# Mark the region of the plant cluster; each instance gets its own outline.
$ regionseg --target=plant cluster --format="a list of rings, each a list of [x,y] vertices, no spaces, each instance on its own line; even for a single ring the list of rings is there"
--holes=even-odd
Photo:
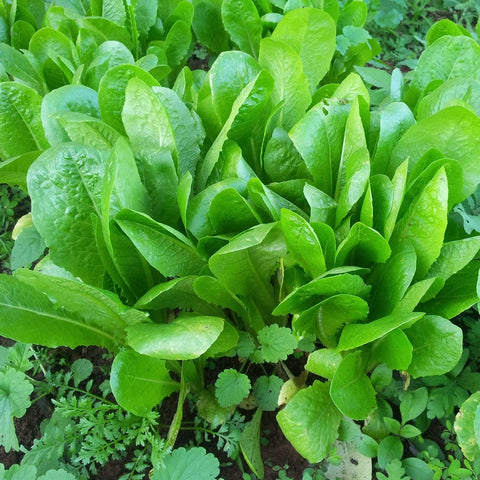
[[[273,411],[287,440],[312,464],[339,457],[362,454],[362,468],[371,469],[374,457],[380,478],[433,479],[430,457],[404,455],[404,444],[420,445],[432,419],[450,415],[462,403],[454,428],[466,459],[480,458],[477,414],[480,398],[464,370],[463,330],[451,320],[477,303],[480,237],[465,231],[459,205],[469,200],[479,184],[478,141],[480,137],[480,46],[465,30],[448,20],[436,23],[428,32],[426,49],[408,80],[398,71],[378,74],[361,67],[378,52],[378,44],[363,27],[368,13],[364,2],[306,1],[97,1],[0,3],[5,35],[1,44],[0,123],[0,179],[27,188],[33,210],[18,223],[16,245],[26,255],[16,260],[14,276],[0,275],[0,335],[49,347],[96,345],[113,353],[109,384],[117,404],[93,396],[88,385],[81,400],[65,392],[35,449],[51,449],[60,430],[81,434],[86,442],[68,444],[77,477],[131,444],[149,448],[155,480],[190,478],[192,472],[214,479],[220,474],[218,460],[200,447],[174,449],[182,425],[184,404],[193,401],[204,432],[216,435],[233,459],[241,455],[255,477],[265,477],[260,447],[262,412]],[[5,449],[17,448],[11,418],[23,415],[31,390],[22,372],[4,373],[3,418],[9,428],[0,440]],[[158,406],[171,395],[178,404],[164,439],[154,435]],[[185,63],[198,43],[210,53],[211,69],[192,71]],[[18,469],[42,468],[31,475],[54,475],[29,452]],[[207,370],[211,361],[227,364],[212,379]],[[448,469],[460,478],[463,468],[453,456]],[[63,381],[75,390],[81,380],[74,373]],[[241,408],[253,411],[246,422],[235,413]],[[52,468],[64,468],[59,451]],[[354,68],[372,80],[368,88]],[[25,268],[41,256],[49,252],[32,270]]]

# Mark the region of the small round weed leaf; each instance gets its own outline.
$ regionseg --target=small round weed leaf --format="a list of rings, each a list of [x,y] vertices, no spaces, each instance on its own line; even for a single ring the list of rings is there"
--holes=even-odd
[[[289,328],[284,327],[280,327],[276,324],[264,327],[258,334],[258,339],[261,345],[261,352],[262,356],[265,361],[274,363],[287,358],[293,352],[297,345],[297,341]]]
[[[215,384],[216,389],[215,394],[221,407],[227,407],[238,404],[249,394],[251,386],[248,376],[233,369],[226,369],[220,373]]]
[[[379,465],[383,470],[391,462],[396,459],[400,460],[403,455],[403,445],[401,441],[398,437],[394,436],[388,436],[381,441],[378,447],[378,461]]]
[[[253,393],[257,404],[262,410],[269,411],[273,411],[277,408],[280,392],[284,383],[282,379],[275,375],[269,376],[262,376],[257,379],[253,387]]]

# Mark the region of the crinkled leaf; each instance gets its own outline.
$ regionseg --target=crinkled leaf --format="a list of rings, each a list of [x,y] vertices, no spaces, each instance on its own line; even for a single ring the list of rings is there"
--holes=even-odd
[[[258,338],[261,348],[260,352],[263,360],[266,362],[270,362],[274,363],[283,360],[287,359],[288,355],[292,354],[298,343],[295,337],[289,328],[285,327],[279,327],[277,324],[273,324],[265,327],[258,332]]]

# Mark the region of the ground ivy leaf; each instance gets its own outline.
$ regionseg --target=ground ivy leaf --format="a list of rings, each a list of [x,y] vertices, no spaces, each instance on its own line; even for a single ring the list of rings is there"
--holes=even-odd
[[[338,429],[342,415],[333,403],[330,397],[328,384],[315,381],[311,386],[299,391],[282,411],[278,413],[277,420],[285,436],[299,453],[312,463],[318,463],[327,457],[337,436]]]
[[[280,327],[276,323],[265,327],[258,332],[258,340],[261,346],[261,354],[264,360],[264,361],[273,363],[286,359],[288,355],[292,354],[298,343],[290,329],[285,327]]]
[[[19,418],[23,416],[31,403],[29,397],[33,390],[32,384],[26,379],[24,374],[13,369],[8,369],[4,372],[0,372],[0,423],[2,426],[2,431],[0,434],[0,445],[3,445],[7,454],[11,449],[18,450],[19,446],[15,431],[15,427],[13,421],[13,417]]]
[[[170,455],[164,457],[163,464],[154,468],[153,480],[213,480],[217,478],[220,472],[218,460],[210,453],[207,454],[205,449],[201,447],[195,447],[188,450],[182,447],[173,451]]]
[[[284,383],[282,379],[275,375],[269,376],[262,376],[257,379],[253,387],[253,393],[257,404],[262,410],[269,411],[273,411],[277,408],[280,392]]]
[[[226,369],[219,374],[215,386],[216,387],[215,394],[220,406],[227,407],[240,403],[250,392],[251,384],[248,376],[233,369]]]

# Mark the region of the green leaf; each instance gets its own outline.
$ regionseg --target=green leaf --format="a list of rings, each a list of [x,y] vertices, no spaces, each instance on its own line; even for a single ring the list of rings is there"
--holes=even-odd
[[[298,343],[296,339],[289,328],[285,327],[280,327],[276,324],[271,324],[273,325],[266,326],[258,332],[258,340],[260,344],[260,351],[262,358],[265,362],[275,363],[281,360],[286,360],[289,355],[292,354]]]
[[[271,38],[276,41],[281,41],[293,48],[298,54],[302,62],[303,70],[309,82],[311,93],[315,91],[320,81],[325,76],[329,69],[331,61],[336,49],[336,27],[334,22],[330,16],[325,12],[316,8],[299,8],[287,13],[282,19],[276,27]]]
[[[281,232],[276,224],[264,224],[252,228],[236,237],[228,244],[216,252],[209,260],[209,267],[212,272],[232,293],[252,299],[257,305],[261,312],[270,315],[275,305],[273,289],[270,283],[270,278],[279,264],[280,260],[285,254],[285,248]]]
[[[218,376],[217,380],[215,383],[215,395],[221,407],[228,407],[239,404],[250,393],[251,384],[248,376],[231,368],[222,371]]]
[[[478,408],[480,404],[480,392],[477,392],[472,395],[462,404],[458,413],[455,419],[454,427],[458,442],[465,457],[472,461],[479,457],[480,453],[480,447],[476,439],[477,437],[477,433],[475,426]]]
[[[40,119],[40,107],[42,100],[40,96],[32,89],[19,83],[9,82],[4,82],[0,84],[0,156],[5,160],[31,151],[48,149],[48,143],[46,139]]]
[[[445,170],[442,166],[409,208],[407,212],[397,224],[393,233],[392,242],[402,241],[406,239],[411,241],[417,256],[417,265],[416,278],[423,278],[433,263],[439,257],[443,244],[443,239],[447,224],[448,204],[448,185]]]
[[[116,217],[116,221],[147,261],[163,275],[167,277],[182,276],[194,274],[198,274],[204,263],[202,259],[186,237],[176,230],[167,225],[156,222],[146,215],[129,210],[122,210]]]
[[[433,81],[438,80],[444,81],[459,78],[465,78],[480,79],[478,71],[474,66],[480,61],[480,47],[473,39],[465,36],[453,37],[449,35],[440,38],[427,48],[420,57],[417,67],[414,72],[411,84],[412,88],[419,93]]]
[[[335,199],[338,204],[336,214],[336,225],[338,226],[341,222],[348,214],[357,201],[361,198],[367,187],[370,170],[370,155],[367,146],[364,129],[360,112],[360,102],[358,96],[353,103],[348,116],[345,130],[345,134],[335,193]]]
[[[383,263],[390,257],[391,251],[387,241],[375,230],[366,226],[362,223],[358,222],[353,225],[344,241],[339,245],[337,253],[336,262],[336,266],[349,265],[355,265],[368,267],[371,263]]]
[[[22,230],[16,240],[11,252],[10,261],[10,268],[13,270],[17,270],[18,268],[25,267],[37,260],[43,255],[46,247],[44,242],[35,227],[32,224],[31,226]]]
[[[389,167],[390,175],[407,158],[409,158],[409,170],[413,167],[425,153],[432,149],[440,150],[446,158],[457,160],[463,169],[463,186],[459,201],[466,198],[474,192],[480,180],[480,173],[477,162],[475,140],[480,134],[480,119],[473,113],[463,107],[454,106],[444,109],[412,126],[397,143],[392,152]]]
[[[11,368],[5,370],[0,372],[0,422],[2,426],[2,431],[0,434],[0,443],[4,448],[7,454],[11,449],[18,450],[19,446],[14,424],[13,419],[15,417],[19,418],[23,416],[30,405],[30,395],[33,390],[33,385],[26,379],[24,374]]]
[[[381,265],[377,265],[374,272],[374,280],[372,283],[372,293],[370,303],[372,318],[378,318],[392,313],[397,305],[404,296],[414,277],[416,266],[416,253],[410,241],[398,242],[394,247],[391,255],[387,262]]]
[[[128,411],[140,416],[147,416],[151,409],[171,394],[179,389],[179,384],[172,380],[163,360],[140,354],[131,350],[125,350],[117,354],[113,362],[110,375],[110,381],[112,392],[120,406]]]
[[[264,464],[261,456],[260,445],[261,423],[262,409],[258,408],[253,416],[252,420],[246,424],[240,438],[240,447],[245,460],[252,471],[257,477],[262,478],[264,477]]]
[[[315,279],[291,292],[274,310],[274,315],[285,315],[289,313],[301,313],[306,309],[333,295],[344,294],[363,296],[367,295],[370,289],[359,276],[347,273],[335,274],[337,275],[327,273],[323,276]]]
[[[27,191],[27,187],[26,178],[28,169],[41,152],[37,151],[33,151],[8,160],[0,162],[0,174],[2,181],[12,186],[16,185],[26,191]]]
[[[385,469],[392,461],[397,460],[401,460],[403,456],[403,445],[401,441],[398,437],[394,436],[388,436],[382,440],[379,444],[377,457],[380,468]]]
[[[278,401],[281,389],[284,383],[282,379],[275,375],[263,376],[257,378],[253,387],[253,392],[256,403],[263,411],[275,411],[278,407]]]
[[[151,480],[215,480],[220,473],[219,462],[212,453],[207,453],[203,447],[194,447],[188,450],[182,447],[174,450],[162,459],[162,464],[154,466],[154,472]]]
[[[28,190],[32,200],[32,212],[35,225],[50,251],[51,258],[57,265],[66,269],[83,280],[93,285],[102,285],[104,269],[97,250],[92,215],[100,215],[101,194],[106,162],[106,156],[98,151],[79,144],[67,143],[50,149],[43,153],[30,167],[27,178]]]
[[[150,74],[139,67],[134,65],[119,65],[107,71],[100,82],[98,93],[98,100],[100,112],[103,120],[113,127],[119,132],[123,134],[125,132],[122,120],[122,112],[125,101],[126,88],[129,82],[133,78],[137,78],[147,85],[152,87],[159,84]]]
[[[246,308],[239,298],[230,291],[224,284],[214,277],[206,276],[196,277],[193,286],[195,293],[202,299],[211,304],[217,305],[223,308],[227,308],[235,312],[241,316],[246,316]]]
[[[341,354],[335,350],[327,348],[322,348],[311,353],[308,357],[305,368],[306,370],[324,378],[332,379],[335,373],[335,372],[343,358]]]
[[[135,325],[127,328],[127,343],[137,352],[151,357],[169,360],[185,360],[197,358],[208,350],[222,332],[224,325],[224,320],[218,317],[206,316],[187,316],[180,317],[168,324],[145,324]]]
[[[403,460],[402,464],[405,470],[405,472],[409,477],[414,478],[420,480],[433,480],[433,476],[434,474],[430,466],[424,461],[418,458],[414,457],[410,457]]]
[[[422,376],[441,375],[453,369],[461,357],[462,349],[462,330],[448,320],[439,316],[428,315],[418,321],[411,327],[405,330],[405,332],[413,346],[413,357],[412,362],[407,371],[415,378]]]
[[[226,30],[229,34],[232,41],[243,51],[257,58],[258,54],[259,46],[262,35],[262,23],[256,7],[252,0],[224,0],[221,9],[222,20]]]
[[[51,469],[53,470],[48,470],[45,475],[38,477],[38,480],[75,480],[75,476],[72,474],[63,469],[59,469],[55,470]]]
[[[167,58],[168,64],[172,69],[182,66],[188,55],[192,38],[191,30],[191,26],[181,19],[176,21],[170,29],[165,39],[163,46],[165,54]]]
[[[383,363],[391,369],[400,370],[406,370],[412,361],[413,351],[413,347],[408,338],[403,331],[399,329],[396,329],[391,331],[382,337],[375,341],[372,347],[371,354],[372,359],[374,358],[378,361]]]
[[[406,424],[408,421],[416,419],[426,409],[428,400],[428,391],[424,386],[415,390],[407,391],[402,395],[400,405],[401,419],[402,417],[402,424]]]
[[[88,378],[92,374],[93,370],[93,364],[87,359],[80,358],[80,359],[75,360],[72,364],[70,369],[72,373],[72,376],[75,386],[78,387],[80,383]]]
[[[43,98],[41,113],[41,117],[46,137],[51,145],[54,146],[70,140],[68,134],[62,126],[57,115],[67,112],[76,112],[99,118],[100,116],[97,96],[97,92],[92,89],[82,85],[67,85],[51,91]]]
[[[339,425],[342,416],[330,398],[328,384],[315,381],[312,385],[298,392],[281,412],[277,413],[277,419],[284,435],[299,453],[312,463],[319,463],[328,456],[332,448],[337,435]]]
[[[337,344],[338,338],[337,332],[342,325],[354,322],[362,322],[367,318],[369,311],[369,307],[366,301],[359,297],[354,295],[344,294],[340,294],[331,296],[312,307],[302,312],[296,320],[294,320],[293,325],[296,331],[316,334],[325,346],[334,348]]]
[[[345,415],[355,420],[365,420],[371,412],[376,406],[375,391],[370,380],[366,374],[361,351],[357,351],[346,356],[337,368],[332,380],[330,387],[330,395],[337,408]]]
[[[289,252],[293,257],[300,264],[307,274],[314,278],[322,274],[326,271],[325,260],[321,245],[313,229],[308,222],[298,215],[286,209],[281,209],[281,226]]]
[[[388,333],[409,323],[416,322],[425,315],[422,313],[410,313],[406,314],[392,314],[382,318],[363,324],[349,324],[345,326],[340,337],[339,343],[337,347],[338,351],[350,350],[366,344],[384,336]]]
[[[225,51],[229,50],[229,42],[228,35],[223,26],[221,15],[221,2],[209,0],[199,0],[195,2],[194,16],[192,25],[196,36],[201,44],[210,50],[218,54]]]
[[[272,101],[274,105],[283,104],[279,116],[278,125],[288,130],[303,116],[311,101],[308,81],[304,73],[300,57],[292,47],[281,41],[276,41],[270,38],[263,38],[260,43],[259,62],[264,68],[270,72],[274,80],[274,89],[272,93]]]

